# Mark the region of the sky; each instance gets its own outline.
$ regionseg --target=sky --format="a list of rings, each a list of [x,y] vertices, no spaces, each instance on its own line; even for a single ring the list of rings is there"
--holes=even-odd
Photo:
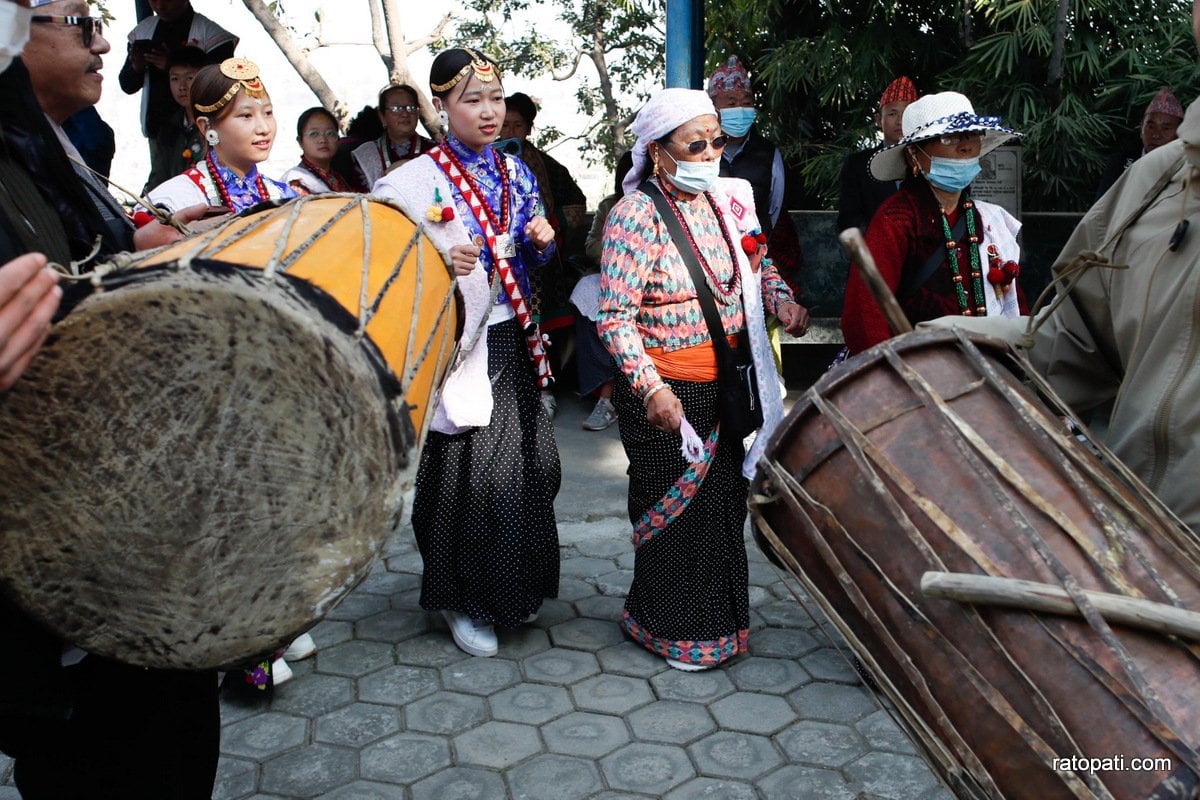
[[[280,0],[295,35],[323,44],[309,56],[334,91],[354,111],[376,103],[378,90],[388,82],[386,71],[372,44],[367,0]],[[298,161],[300,152],[295,140],[295,122],[301,112],[319,103],[241,0],[192,0],[197,10],[241,38],[236,54],[258,62],[278,120],[278,131],[270,159],[260,168],[266,176],[277,177]],[[108,0],[108,10],[116,17],[103,31],[113,50],[104,56],[104,90],[97,110],[116,133],[117,149],[112,172],[114,182],[139,191],[149,171],[148,147],[139,127],[140,93],[126,96],[119,86],[118,74],[125,57],[127,37],[136,22],[132,0]],[[505,80],[505,92],[522,91],[542,101],[538,120],[571,134],[584,129],[585,121],[577,112],[573,84],[511,77]],[[589,209],[611,190],[611,177],[603,167],[585,166],[573,141],[549,151],[570,170],[588,198]],[[444,14],[459,7],[448,0],[401,0],[406,37],[413,41],[431,31]],[[434,55],[425,48],[409,57],[414,77],[425,80]],[[453,26],[447,29],[453,42]]]

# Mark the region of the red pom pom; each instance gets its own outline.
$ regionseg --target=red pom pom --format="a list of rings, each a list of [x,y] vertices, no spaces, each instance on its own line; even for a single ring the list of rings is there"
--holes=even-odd
[[[455,215],[453,207],[449,206],[446,206],[441,209],[442,221],[445,222],[450,221],[454,219]]]
[[[988,270],[987,277],[988,282],[994,285],[1000,285],[1006,283],[1006,276],[1004,270],[996,267],[993,267]]]
[[[746,234],[741,238],[741,244],[744,251],[747,255],[752,255],[756,253],[758,248],[758,240],[753,236]]]
[[[1005,263],[1003,268],[1006,275],[1010,280],[1014,279],[1019,275],[1020,271],[1019,265],[1015,262],[1009,261]]]
[[[765,245],[768,243],[768,238],[766,234],[762,232],[759,232],[756,237],[756,241],[760,244]]]

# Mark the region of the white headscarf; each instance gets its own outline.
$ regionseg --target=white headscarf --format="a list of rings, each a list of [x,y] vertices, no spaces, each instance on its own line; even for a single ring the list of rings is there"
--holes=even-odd
[[[636,190],[639,184],[648,159],[648,145],[668,134],[687,122],[699,116],[717,114],[711,99],[705,91],[680,88],[666,88],[651,97],[639,112],[631,128],[637,139],[632,152],[632,167],[623,182],[623,189],[626,195]]]

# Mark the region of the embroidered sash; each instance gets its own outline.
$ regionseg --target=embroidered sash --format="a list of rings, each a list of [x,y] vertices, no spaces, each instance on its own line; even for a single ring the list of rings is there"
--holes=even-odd
[[[511,233],[506,230],[497,231],[485,199],[478,195],[468,179],[445,151],[443,146],[439,145],[427,151],[464,198],[483,232],[486,243],[493,257],[494,267],[508,296],[518,322],[523,332],[534,363],[538,388],[546,388],[553,380],[542,334],[532,316],[528,302],[518,282],[511,260],[516,254],[516,245]]]

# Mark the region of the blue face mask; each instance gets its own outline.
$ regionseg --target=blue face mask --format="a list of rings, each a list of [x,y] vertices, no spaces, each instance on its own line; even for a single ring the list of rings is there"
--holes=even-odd
[[[959,159],[953,159],[938,157],[931,157],[931,165],[929,170],[926,174],[927,179],[935,186],[946,191],[959,192],[966,188],[977,177],[981,170],[978,157]]]
[[[737,138],[745,136],[756,119],[757,113],[756,109],[752,107],[736,107],[719,110],[721,129],[730,136]]]
[[[711,190],[719,177],[720,165],[719,161],[703,161],[697,162],[689,161],[679,162],[663,147],[661,152],[675,162],[677,172],[673,175],[663,170],[659,173],[682,191],[692,194],[699,194]]]
[[[514,156],[520,156],[522,152],[522,143],[520,139],[515,137],[511,138],[501,139],[493,143],[493,147],[503,153]]]

